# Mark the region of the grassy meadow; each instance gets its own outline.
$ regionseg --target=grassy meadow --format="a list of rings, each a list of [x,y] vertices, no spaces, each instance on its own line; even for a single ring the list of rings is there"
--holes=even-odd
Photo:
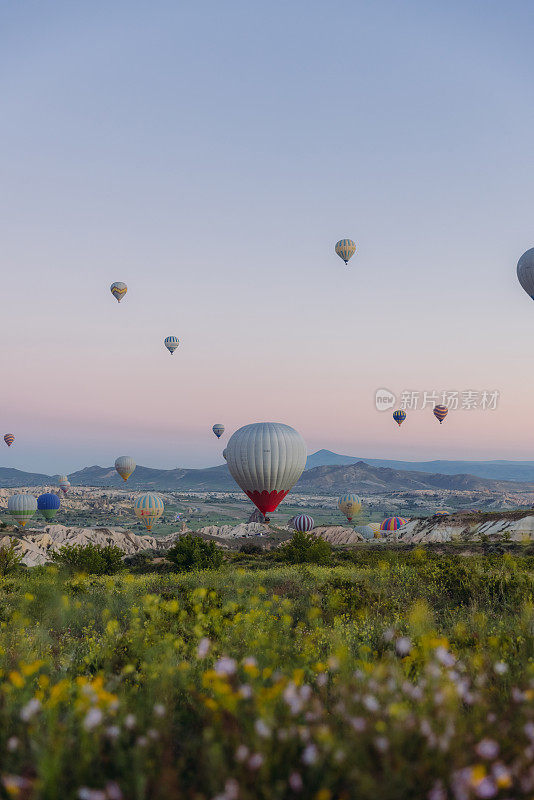
[[[191,798],[195,800],[289,800],[293,798],[383,800],[469,800],[473,798],[530,798],[534,796],[534,556],[438,554],[429,548],[409,552],[363,549],[333,566],[279,564],[247,556],[214,570],[94,576],[64,572],[56,566],[18,569],[0,579],[0,792],[3,797],[96,800]]]

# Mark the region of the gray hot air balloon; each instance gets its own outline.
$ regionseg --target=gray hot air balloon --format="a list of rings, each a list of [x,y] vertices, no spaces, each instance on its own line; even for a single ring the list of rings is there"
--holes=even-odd
[[[246,425],[238,430],[231,436],[225,449],[228,467],[235,481],[264,515],[274,511],[300,477],[306,464],[306,446],[300,434],[289,426],[279,423],[264,422]]]
[[[374,539],[375,531],[371,525],[362,525],[360,526],[355,526],[354,530],[362,535],[364,539],[369,540]]]
[[[524,253],[519,260],[517,266],[517,277],[522,287],[529,296],[534,300],[534,248],[531,248]]]
[[[27,494],[18,494],[8,498],[8,510],[17,523],[18,527],[23,528],[32,517],[33,517],[37,510],[37,500],[33,495]]]
[[[115,464],[115,468],[119,475],[120,475],[126,482],[130,476],[136,468],[136,464],[134,460],[129,456],[121,456],[116,459]]]

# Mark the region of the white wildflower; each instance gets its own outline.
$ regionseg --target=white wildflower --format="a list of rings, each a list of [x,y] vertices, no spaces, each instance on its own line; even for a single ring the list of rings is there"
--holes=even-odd
[[[29,722],[41,708],[41,702],[36,698],[31,698],[28,702],[20,711],[20,718],[25,722]]]
[[[203,637],[199,642],[197,648],[197,658],[202,659],[206,658],[210,649],[211,645],[211,641],[207,637]]]
[[[85,717],[83,721],[83,726],[87,731],[91,731],[95,728],[102,722],[103,716],[102,711],[98,708],[90,708]]]

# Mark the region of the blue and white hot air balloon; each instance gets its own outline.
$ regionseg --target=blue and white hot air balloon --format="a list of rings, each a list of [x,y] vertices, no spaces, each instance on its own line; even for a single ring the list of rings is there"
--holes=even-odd
[[[350,239],[342,239],[337,242],[335,246],[335,251],[338,256],[347,264],[350,259],[354,254],[356,250],[356,245],[354,241]]]
[[[150,531],[154,522],[162,516],[164,509],[164,504],[162,499],[155,493],[148,492],[142,495],[135,501],[134,508],[135,514],[143,523],[148,531]]]
[[[312,517],[306,514],[300,514],[295,517],[292,522],[292,526],[296,531],[301,532],[308,532],[312,530],[314,526],[314,521]]]
[[[217,438],[220,438],[224,432],[225,428],[224,425],[220,424],[214,424],[212,428],[213,433],[215,434]]]
[[[49,521],[53,520],[61,505],[59,497],[53,493],[43,493],[37,499],[37,508],[48,522]]]
[[[179,345],[179,339],[175,336],[167,336],[164,341],[164,345],[172,355]]]

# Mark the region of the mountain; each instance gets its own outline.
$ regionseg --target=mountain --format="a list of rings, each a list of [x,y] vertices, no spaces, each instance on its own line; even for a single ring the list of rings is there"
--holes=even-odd
[[[106,486],[118,488],[139,489],[149,490],[153,489],[183,491],[236,491],[237,487],[230,475],[226,464],[203,469],[191,469],[179,468],[168,470],[137,466],[126,484],[113,467],[90,466],[69,475],[69,479],[72,485],[101,487]]]
[[[328,450],[320,450],[308,457],[306,466],[307,470],[318,466],[345,465],[363,462],[373,466],[390,468],[399,470],[442,474],[447,475],[466,474],[498,480],[534,482],[534,461],[510,461],[502,460],[480,461],[458,461],[438,460],[423,462],[413,462],[407,461],[353,457],[334,453]]]
[[[0,467],[0,487],[7,488],[26,486],[41,486],[53,483],[57,483],[57,480],[50,477],[44,474],[24,472],[13,468]]]

